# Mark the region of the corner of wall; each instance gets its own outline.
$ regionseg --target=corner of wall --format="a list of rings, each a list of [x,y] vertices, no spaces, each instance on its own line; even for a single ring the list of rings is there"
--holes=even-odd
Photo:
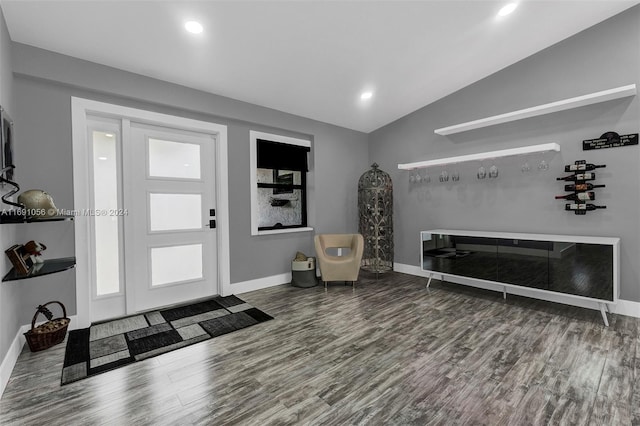
[[[10,363],[9,375],[13,365],[10,361],[15,350],[15,335],[21,331],[18,322],[17,310],[19,305],[19,287],[6,283],[0,283],[0,360],[2,361],[0,373],[0,390],[4,387],[6,370]],[[12,49],[12,43],[1,7],[0,7],[0,105],[14,118],[14,102],[13,95],[14,85],[11,53]],[[15,225],[0,225],[0,245],[7,248],[14,243],[16,232]],[[0,276],[4,276],[9,268],[9,261],[4,257],[0,262]],[[6,192],[5,188],[0,187],[0,196]]]

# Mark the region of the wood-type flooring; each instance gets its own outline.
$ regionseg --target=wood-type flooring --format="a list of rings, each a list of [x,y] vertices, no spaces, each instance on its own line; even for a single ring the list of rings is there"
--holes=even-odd
[[[59,386],[65,344],[35,354],[23,349],[0,403],[0,425],[431,425],[640,425],[640,319],[610,314],[610,328],[603,325],[600,312],[513,296],[504,301],[500,293],[434,281],[430,289],[425,289],[425,279],[393,272],[376,277],[363,272],[355,288],[332,282],[326,292],[323,287],[299,288],[284,285],[242,294],[243,300],[274,316],[274,320],[64,386]]]

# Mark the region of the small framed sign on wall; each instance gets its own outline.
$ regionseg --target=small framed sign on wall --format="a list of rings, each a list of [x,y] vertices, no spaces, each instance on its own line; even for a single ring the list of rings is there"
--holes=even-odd
[[[609,131],[600,136],[600,138],[587,140],[583,140],[583,150],[593,150],[611,148],[628,146],[633,145],[638,145],[638,133],[633,134],[621,135],[615,132]]]

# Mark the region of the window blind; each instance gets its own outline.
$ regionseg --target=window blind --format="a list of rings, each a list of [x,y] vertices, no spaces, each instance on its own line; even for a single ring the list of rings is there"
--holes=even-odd
[[[307,154],[311,148],[302,146],[276,142],[261,139],[257,139],[257,167],[267,169],[288,170],[308,172],[308,165]]]

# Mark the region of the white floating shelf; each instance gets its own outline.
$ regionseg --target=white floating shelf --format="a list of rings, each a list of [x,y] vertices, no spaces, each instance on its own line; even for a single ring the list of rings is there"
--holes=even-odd
[[[453,164],[472,161],[479,161],[504,157],[546,152],[553,151],[560,152],[560,145],[556,143],[546,143],[537,145],[527,146],[502,150],[479,153],[424,161],[402,164],[398,164],[398,169],[405,170],[411,170],[415,169],[441,165]]]
[[[636,85],[632,84],[616,88],[602,91],[567,99],[502,114],[459,124],[434,130],[434,133],[441,135],[449,135],[509,122],[580,107],[593,104],[626,97],[633,96],[636,94]]]

